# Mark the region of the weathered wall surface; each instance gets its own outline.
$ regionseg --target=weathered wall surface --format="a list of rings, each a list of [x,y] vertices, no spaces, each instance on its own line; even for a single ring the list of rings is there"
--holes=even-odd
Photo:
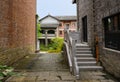
[[[77,4],[78,9],[77,9],[79,13],[77,13],[79,18],[78,19],[80,23],[78,25],[79,29],[81,33],[80,36],[81,34],[80,38],[81,36],[81,40],[84,40],[82,39],[83,37],[83,29],[82,26],[83,28],[82,19],[83,17],[87,16],[87,31],[88,35],[87,39],[88,37],[88,42],[91,47],[93,44],[94,38],[93,33],[94,35],[94,29],[93,31],[94,27],[94,19],[93,15],[94,17],[93,8],[93,0],[77,0],[78,4],[77,2],[78,6]]]
[[[87,21],[88,31],[87,29],[88,35],[88,42],[92,48],[93,48],[95,44],[94,40],[96,35],[98,36],[98,41],[99,49],[100,59],[105,69],[106,70],[113,75],[118,78],[120,78],[120,51],[110,49],[106,48],[105,49],[104,42],[105,42],[104,39],[104,29],[103,20],[101,20],[105,17],[110,16],[112,15],[120,12],[120,0],[77,0],[77,6],[78,10],[77,8],[78,13],[79,29],[81,33],[81,40],[82,38],[82,18],[85,16],[87,16]]]
[[[77,24],[76,20],[64,21],[61,20],[60,23],[61,21],[61,26],[58,27],[58,29],[57,33],[59,37],[64,37],[64,33],[65,25],[68,24],[69,24],[69,31],[76,31],[77,27],[76,22]],[[60,30],[62,33],[60,35]]]
[[[11,64],[21,58],[27,54],[27,53],[32,52],[35,50],[35,23],[36,7],[36,0],[0,0],[0,64]]]
[[[99,49],[100,49],[99,51],[101,58],[100,58],[102,62],[103,65],[107,71],[115,76],[120,79],[120,51],[110,49],[106,48],[104,48],[104,41],[105,43],[104,38],[104,27],[102,19],[105,17],[113,15],[120,12],[120,0],[93,0],[95,1],[94,5],[95,9],[95,27],[97,30],[97,34],[99,38]]]

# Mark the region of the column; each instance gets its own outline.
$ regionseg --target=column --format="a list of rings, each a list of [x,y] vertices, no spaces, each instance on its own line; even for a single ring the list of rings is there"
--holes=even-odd
[[[45,45],[47,48],[48,44],[48,38],[47,40],[48,32],[47,34],[48,30],[45,30]]]
[[[41,50],[40,49],[40,41],[41,40],[37,39],[37,51]]]
[[[57,29],[53,31],[55,31],[55,37],[58,37],[57,33]]]
[[[59,35],[58,32],[59,34],[58,28],[56,28],[55,33],[56,33],[56,37],[60,36]]]

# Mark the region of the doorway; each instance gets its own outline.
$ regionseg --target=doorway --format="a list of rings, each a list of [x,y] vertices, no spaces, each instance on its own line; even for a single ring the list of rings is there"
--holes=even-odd
[[[87,16],[86,16],[82,18],[82,23],[83,35],[82,33],[83,37],[83,42],[87,42],[88,40],[87,36],[88,38],[87,33]]]

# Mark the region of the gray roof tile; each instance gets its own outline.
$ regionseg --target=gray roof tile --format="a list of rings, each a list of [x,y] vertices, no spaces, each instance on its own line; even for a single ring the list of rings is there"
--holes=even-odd
[[[52,27],[50,28],[54,27],[52,28],[57,27],[58,27],[58,24],[41,24],[41,28],[45,28],[43,27],[47,28],[45,27]]]
[[[59,20],[77,20],[77,16],[54,16]]]

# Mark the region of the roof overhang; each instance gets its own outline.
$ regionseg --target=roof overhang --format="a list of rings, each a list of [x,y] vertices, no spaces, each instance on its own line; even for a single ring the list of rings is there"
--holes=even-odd
[[[60,24],[41,24],[41,28],[57,28],[59,25]]]
[[[76,4],[76,0],[72,0],[73,5],[75,2]]]
[[[55,17],[61,21],[74,21],[75,20],[76,21],[77,20],[77,16],[57,16]]]
[[[50,17],[57,20],[58,21],[59,21],[56,17],[49,15],[48,15],[44,17],[39,20],[39,22],[40,22],[45,19],[45,18]]]

